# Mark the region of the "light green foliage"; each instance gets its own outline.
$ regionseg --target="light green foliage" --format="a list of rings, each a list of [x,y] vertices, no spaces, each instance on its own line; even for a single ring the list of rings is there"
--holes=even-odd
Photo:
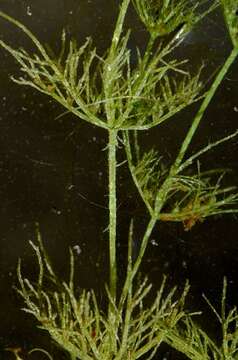
[[[217,339],[212,339],[193,321],[200,312],[190,313],[184,309],[189,286],[186,284],[181,294],[174,288],[167,293],[166,288],[166,279],[164,278],[160,288],[155,296],[154,300],[148,300],[148,295],[151,291],[151,286],[146,279],[136,286],[128,288],[125,296],[120,297],[118,304],[114,302],[108,290],[107,291],[108,301],[113,309],[114,319],[113,323],[111,316],[102,311],[92,290],[79,292],[74,286],[73,278],[74,272],[74,262],[73,253],[70,251],[70,272],[69,281],[63,281],[57,278],[47,257],[38,231],[38,244],[30,243],[37,257],[39,266],[39,273],[38,282],[34,284],[22,275],[20,261],[18,268],[18,276],[20,284],[19,293],[23,298],[25,303],[24,311],[33,315],[41,323],[40,328],[48,332],[53,340],[64,350],[69,354],[71,359],[94,360],[127,359],[134,360],[143,357],[149,360],[153,359],[162,343],[166,343],[183,354],[190,360],[229,360],[237,358],[238,350],[238,316],[236,307],[226,312],[226,297],[227,287],[226,278],[224,281],[221,304],[221,309],[219,313],[205,296],[204,297],[215,315],[221,328],[221,336]],[[128,274],[131,270],[131,260],[130,255],[131,245],[129,245]],[[39,348],[32,351],[44,351]]]
[[[136,61],[132,60],[129,45],[130,31],[125,29],[124,23],[130,0],[122,0],[121,6],[110,46],[104,55],[100,56],[89,37],[81,47],[73,40],[67,39],[63,30],[61,41],[61,49],[58,55],[54,55],[21,23],[0,11],[0,16],[17,27],[32,40],[38,53],[31,54],[22,49],[16,49],[0,39],[0,45],[12,55],[20,65],[22,76],[12,80],[20,85],[29,86],[51,97],[67,110],[61,116],[69,112],[75,115],[79,120],[103,128],[108,134],[108,200],[109,216],[108,237],[110,278],[107,293],[108,308],[106,313],[102,312],[93,291],[79,293],[74,287],[74,260],[71,252],[70,278],[66,283],[56,276],[41,242],[38,230],[38,245],[31,244],[37,256],[39,265],[39,277],[36,285],[23,276],[19,264],[18,273],[20,284],[19,291],[25,302],[25,311],[35,316],[45,331],[74,359],[129,360],[141,358],[153,359],[161,343],[167,343],[193,360],[223,359],[228,360],[235,358],[237,350],[238,329],[236,309],[225,315],[226,284],[224,284],[221,317],[212,306],[222,326],[222,343],[220,347],[195,325],[192,316],[184,311],[184,303],[188,288],[187,284],[183,292],[175,301],[175,288],[166,294],[164,281],[152,304],[147,297],[152,286],[145,281],[135,286],[139,269],[152,232],[159,221],[172,221],[181,222],[187,231],[208,216],[225,213],[237,212],[238,195],[235,187],[222,185],[222,180],[227,170],[213,169],[205,172],[201,169],[200,158],[213,148],[237,136],[236,132],[205,146],[191,156],[186,154],[205,112],[223,79],[238,56],[237,35],[237,0],[225,0],[215,1],[204,7],[206,2],[183,0],[133,0],[134,8],[150,34],[144,53],[137,49]],[[201,67],[192,75],[186,69],[187,60],[173,59],[174,51],[194,25],[220,4],[232,42],[232,50],[206,92],[202,94]],[[129,230],[127,273],[120,293],[117,286],[117,155],[119,138],[123,145],[126,159],[132,178],[148,212],[149,221],[143,234],[137,234],[136,242],[141,244],[137,258],[132,262],[133,220]],[[192,118],[190,127],[172,164],[163,164],[163,154],[159,154],[153,149],[143,153],[140,147],[140,137],[142,132],[159,125],[191,104],[201,101],[198,111]]]
[[[210,307],[214,313],[216,317],[221,328],[221,342],[220,340],[221,345],[215,348],[214,349],[214,359],[223,359],[227,360],[232,359],[237,359],[238,353],[238,314],[236,306],[232,308],[228,311],[226,306],[227,286],[227,281],[225,277],[223,284],[223,288],[221,302],[221,308],[219,313],[215,308],[205,296],[204,297]]]
[[[168,336],[165,341],[170,345],[186,355],[189,359],[200,360],[233,360],[237,359],[238,353],[238,317],[237,308],[234,307],[227,311],[226,304],[227,283],[226,278],[224,280],[221,303],[221,308],[218,312],[205,296],[203,296],[216,316],[220,330],[219,339],[212,339],[201,329],[195,324],[191,317],[183,318],[183,325],[179,326],[175,326],[171,333]]]
[[[38,232],[38,245],[31,244],[38,259],[39,269],[39,276],[37,284],[33,285],[30,281],[22,276],[20,262],[18,268],[18,275],[20,283],[19,291],[25,302],[25,311],[32,314],[40,323],[42,329],[48,331],[54,341],[70,354],[71,358],[78,359],[96,359],[100,360],[113,359],[137,359],[146,354],[151,359],[167,335],[183,317],[191,317],[182,310],[188,289],[187,284],[182,293],[178,298],[175,288],[166,293],[164,280],[150,307],[145,306],[151,287],[145,279],[136,289],[128,289],[126,297],[120,299],[118,304],[115,303],[108,290],[108,300],[113,310],[114,322],[111,321],[111,317],[101,311],[93,291],[83,291],[79,293],[73,286],[74,259],[71,251],[71,259],[70,278],[68,282],[62,282],[55,276],[51,265],[47,258]],[[43,284],[47,277],[50,278],[50,284],[51,291],[45,291]]]
[[[189,158],[182,163],[176,174],[170,178],[170,182],[165,199],[163,204],[166,209],[166,214],[162,208],[158,218],[163,221],[172,221],[183,222],[185,230],[189,230],[198,222],[209,216],[237,211],[237,205],[238,197],[235,186],[223,187],[222,182],[226,171],[221,169],[217,169],[206,172],[200,172],[200,163],[197,162],[198,172],[188,176],[185,171],[189,171],[193,162],[210,149],[236,136],[237,132],[205,147]],[[168,169],[166,169],[158,155],[153,149],[148,152],[144,152],[141,156],[134,154],[135,160],[133,164],[133,150],[136,154],[137,138],[132,150],[132,142],[127,135],[125,138],[129,167],[134,181],[149,213],[153,216],[155,204],[156,195],[164,181],[168,176]]]
[[[113,42],[108,52],[102,57],[98,56],[91,40],[87,39],[84,45],[80,47],[71,39],[66,45],[65,31],[62,35],[62,47],[60,53],[57,57],[48,53],[31,32],[15,20],[0,12],[3,17],[20,27],[31,39],[37,47],[39,54],[30,55],[23,49],[15,50],[1,40],[0,43],[19,63],[24,76],[17,79],[12,77],[17,84],[30,86],[52,97],[71,112],[80,118],[101,127],[108,129],[114,128],[118,130],[129,129],[148,129],[166,120],[198,99],[198,94],[201,89],[201,83],[199,79],[199,73],[192,77],[179,67],[183,64],[174,60],[166,61],[166,57],[170,54],[177,45],[177,40],[173,39],[166,47],[159,47],[152,53],[148,53],[143,58],[138,51],[138,67],[131,69],[130,51],[127,47],[129,36],[129,32],[124,36],[118,35],[117,45]],[[176,80],[176,76],[167,76],[168,72],[180,73],[183,78]]]
[[[222,4],[225,21],[234,47],[238,47],[238,1],[236,0],[221,0],[221,4]]]
[[[71,40],[66,46],[65,31],[62,35],[62,48],[58,57],[52,56],[52,54],[48,55],[47,50],[40,44],[33,34],[20,23],[4,14],[1,15],[15,24],[23,30],[31,39],[38,49],[39,54],[30,55],[23,49],[15,50],[2,41],[0,43],[5,49],[11,53],[21,66],[21,70],[24,75],[18,79],[11,78],[20,85],[25,85],[30,86],[47,95],[53,98],[78,117],[89,122],[105,128],[107,126],[96,116],[100,109],[100,98],[95,89],[95,84],[97,80],[94,76],[90,78],[90,68],[94,59],[96,58],[95,50],[92,47],[91,39],[86,40],[85,44],[80,47],[76,45],[75,41]],[[79,74],[79,64],[82,68]]]
[[[208,13],[213,10],[218,4],[218,2],[214,2],[210,8],[206,12],[201,12],[200,7],[208,1],[202,1],[194,3],[188,0],[161,0],[163,1],[150,0],[146,1],[142,0],[132,0],[139,16],[149,32],[152,37],[157,37],[167,35],[177,30],[179,37],[181,37],[188,33],[198,21],[199,21]]]

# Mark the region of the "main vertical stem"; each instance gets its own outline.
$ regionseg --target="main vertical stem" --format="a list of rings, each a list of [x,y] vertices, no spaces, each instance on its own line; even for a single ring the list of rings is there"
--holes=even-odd
[[[109,247],[110,269],[110,291],[111,295],[114,300],[116,299],[117,277],[116,252],[116,235],[117,215],[116,211],[117,211],[116,185],[116,168],[117,164],[116,159],[117,134],[117,130],[111,129],[109,132],[108,157],[109,179]]]

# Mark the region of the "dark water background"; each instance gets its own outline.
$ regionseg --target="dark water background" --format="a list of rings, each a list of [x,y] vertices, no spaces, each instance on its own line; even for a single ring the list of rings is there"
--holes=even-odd
[[[9,80],[9,75],[19,73],[18,66],[8,54],[0,49],[0,202],[0,300],[0,351],[7,346],[20,346],[27,350],[35,346],[45,347],[58,354],[40,331],[35,331],[35,324],[31,317],[20,311],[22,303],[13,288],[16,283],[16,269],[18,258],[22,258],[26,274],[34,274],[37,269],[28,241],[35,238],[35,221],[39,222],[45,246],[59,274],[68,274],[68,246],[78,246],[81,251],[77,258],[77,279],[80,287],[100,289],[107,279],[107,235],[104,231],[107,225],[107,181],[105,145],[107,140],[104,132],[88,125],[69,115],[56,119],[64,110],[46,97],[28,88],[20,87]],[[229,288],[228,305],[238,304],[238,271],[237,218],[232,216],[211,218],[196,226],[189,232],[185,232],[180,224],[163,224],[155,230],[143,264],[143,273],[147,274],[157,288],[164,272],[168,275],[169,283],[181,286],[188,277],[192,286],[189,307],[204,310],[202,325],[214,334],[217,324],[210,321],[212,317],[202,299],[202,292],[206,294],[215,305],[219,304],[223,276],[227,275]],[[18,19],[30,28],[42,42],[57,50],[62,28],[66,28],[69,34],[82,43],[87,36],[92,36],[100,53],[108,47],[117,11],[118,1],[106,0],[43,0],[34,2],[19,0],[0,0],[0,9]],[[206,66],[204,72],[205,79],[224,61],[231,47],[219,11],[208,18],[185,40],[183,45],[177,52],[176,57],[189,57],[191,70],[196,70],[203,60]],[[236,63],[219,89],[195,137],[192,152],[209,141],[218,139],[236,130],[238,118],[238,72]],[[120,266],[123,267],[126,248],[125,237],[131,216],[135,216],[142,229],[146,222],[143,206],[137,196],[126,168],[119,168],[119,236]],[[153,144],[163,155],[166,162],[171,161],[197,107],[193,106],[158,128],[144,134],[143,147],[147,148]],[[237,185],[238,169],[236,139],[207,154],[201,160],[202,169],[217,167],[233,168],[233,172],[230,176],[230,183]],[[31,43],[19,30],[0,19],[0,36],[15,47],[23,46],[31,50]],[[127,20],[127,25],[134,30],[130,42],[132,50],[137,46],[143,48],[148,36],[131,8]],[[161,357],[178,360],[178,355],[164,352]],[[2,351],[1,358],[10,359],[12,355]]]

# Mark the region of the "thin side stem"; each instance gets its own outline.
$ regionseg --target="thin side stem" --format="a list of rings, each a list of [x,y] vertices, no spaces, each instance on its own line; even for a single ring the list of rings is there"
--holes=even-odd
[[[127,156],[128,165],[132,178],[137,189],[141,197],[145,204],[148,211],[151,216],[153,215],[153,210],[146,198],[136,176],[134,171],[134,167],[132,158],[132,154],[130,141],[128,132],[124,131],[126,132],[123,132],[123,136],[125,145],[125,148]]]
[[[186,136],[181,147],[178,155],[171,169],[170,173],[166,179],[158,192],[156,197],[155,204],[154,213],[150,220],[148,224],[144,235],[142,241],[139,254],[133,267],[131,272],[127,277],[124,286],[121,299],[121,303],[123,303],[125,299],[128,289],[136,274],[140,265],[146,249],[151,234],[153,230],[157,220],[159,219],[159,214],[164,204],[168,192],[170,187],[170,182],[172,178],[177,172],[182,161],[188,148],[197,129],[203,116],[215,93],[220,84],[224,78],[230,67],[235,60],[238,55],[238,47],[232,50],[225,63],[216,77],[211,87],[201,105]]]
[[[123,288],[120,300],[119,308],[119,312],[122,308],[125,300],[129,291],[134,278],[137,273],[138,270],[142,260],[144,254],[147,247],[148,242],[155,225],[157,221],[157,218],[153,217],[152,216],[148,224],[142,240],[142,241],[139,254],[131,270],[127,274],[127,275]]]
[[[161,188],[161,192],[159,191],[156,197],[155,202],[155,207],[154,212],[148,224],[141,243],[139,254],[136,260],[132,269],[131,276],[131,282],[137,273],[141,263],[148,244],[149,239],[152,232],[159,217],[159,214],[164,204],[166,198],[169,180],[167,183],[167,178]]]
[[[147,64],[150,57],[152,53],[152,51],[156,38],[155,38],[151,36],[150,36],[145,52],[143,59],[143,66],[144,68]]]
[[[174,332],[167,332],[163,339],[165,343],[166,343],[170,346],[175,349],[179,352],[184,354],[192,360],[209,360],[210,357],[206,356],[208,355],[203,352],[202,354],[196,346],[194,346],[187,341],[182,336],[178,335]]]
[[[235,132],[225,137],[220,139],[217,141],[213,143],[209,144],[190,157],[184,161],[181,165],[178,170],[180,173],[187,167],[193,163],[195,159],[199,158],[200,156],[209,151],[213,148],[218,146],[223,143],[230,140],[238,135],[238,130],[235,131]]]
[[[117,131],[112,129],[113,130],[109,130],[108,156],[109,180],[109,247],[110,269],[110,293],[114,301],[116,298],[117,276],[116,253],[116,233],[117,211],[116,186],[116,157],[117,135]]]
[[[181,147],[178,155],[171,169],[171,173],[172,175],[176,174],[179,167],[191,142],[194,135],[197,129],[206,110],[219,86],[224,78],[230,67],[238,56],[238,47],[232,50],[226,61],[216,77],[212,85],[202,103],[198,111],[188,132],[185,138]]]
[[[121,9],[119,15],[116,25],[112,40],[112,43],[110,51],[111,53],[115,51],[115,49],[117,46],[122,34],[124,22],[128,7],[130,3],[130,0],[124,0],[121,5]]]

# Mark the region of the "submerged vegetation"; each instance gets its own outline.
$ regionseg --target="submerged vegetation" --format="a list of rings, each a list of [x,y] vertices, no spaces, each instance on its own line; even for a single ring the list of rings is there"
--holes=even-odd
[[[149,305],[147,299],[151,286],[147,280],[139,282],[137,275],[152,232],[156,224],[161,221],[183,222],[184,230],[188,231],[199,222],[211,215],[237,212],[238,193],[235,187],[226,187],[221,184],[225,173],[218,169],[201,171],[199,158],[213,148],[237,136],[238,132],[206,145],[193,155],[187,154],[190,144],[204,114],[218,87],[238,55],[238,0],[220,0],[209,4],[205,1],[175,0],[154,1],[150,0],[135,0],[131,2],[149,34],[149,40],[144,53],[137,49],[137,62],[132,64],[128,42],[131,32],[125,28],[125,19],[131,0],[122,0],[110,47],[103,56],[99,56],[90,38],[80,47],[72,40],[68,40],[63,30],[61,41],[61,49],[58,57],[53,57],[32,33],[22,24],[0,10],[0,16],[22,30],[32,41],[38,53],[31,54],[23,49],[16,49],[1,40],[0,45],[12,55],[19,64],[22,74],[19,78],[11,77],[19,85],[29,86],[51,97],[80,120],[102,128],[107,132],[109,216],[108,237],[110,276],[107,292],[107,312],[102,310],[93,291],[79,292],[74,282],[74,259],[71,251],[70,276],[68,283],[58,279],[43,247],[39,231],[37,244],[31,244],[39,263],[39,277],[36,285],[24,277],[19,262],[18,275],[20,286],[19,291],[25,302],[25,311],[35,316],[42,328],[48,332],[52,339],[66,351],[72,359],[96,360],[155,358],[162,343],[166,343],[191,359],[198,360],[215,359],[235,359],[238,352],[238,316],[235,308],[226,313],[226,279],[224,282],[220,313],[207,301],[222,327],[221,343],[214,341],[194,323],[192,314],[185,311],[184,305],[189,287],[187,283],[180,295],[175,288],[166,292],[164,280],[153,302]],[[200,20],[217,7],[221,7],[233,49],[206,91],[201,80],[202,68],[192,75],[186,70],[186,60],[180,61],[173,58],[174,50],[181,45],[185,37]],[[144,234],[134,235],[132,218],[128,236],[128,255],[126,276],[120,291],[118,286],[117,263],[117,177],[119,142],[123,145],[128,166],[135,185],[145,205],[149,218]],[[161,163],[161,159],[154,149],[143,152],[139,144],[144,131],[159,125],[195,102],[200,102],[199,109],[192,119],[190,127],[174,161],[167,169]],[[132,255],[132,246],[135,236],[140,238],[140,250],[135,260]]]

